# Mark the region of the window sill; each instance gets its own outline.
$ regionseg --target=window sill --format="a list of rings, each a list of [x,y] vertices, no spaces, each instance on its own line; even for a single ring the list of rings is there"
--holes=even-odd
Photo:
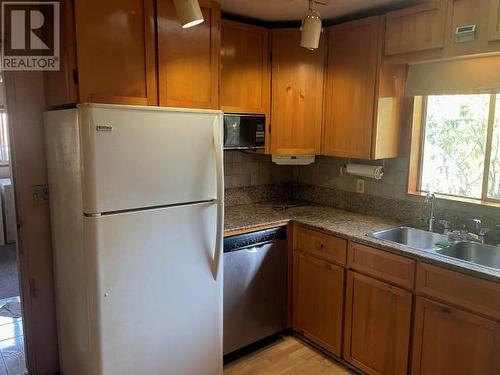
[[[468,198],[462,197],[452,196],[441,194],[436,193],[436,198],[446,200],[462,203],[472,204],[480,206],[492,207],[496,208],[500,208],[500,202],[489,200],[485,200]],[[426,192],[416,191],[417,192],[412,191],[408,191],[408,194],[411,195],[420,197],[424,197],[428,194]]]

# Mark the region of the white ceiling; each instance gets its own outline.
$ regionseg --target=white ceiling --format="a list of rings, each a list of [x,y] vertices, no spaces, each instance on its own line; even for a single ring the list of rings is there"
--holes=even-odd
[[[221,4],[223,12],[268,21],[282,21],[301,20],[307,12],[308,8],[308,0],[218,0]],[[323,19],[333,19],[357,13],[389,7],[399,7],[410,6],[423,0],[322,0],[318,1],[328,2],[328,5],[316,5]]]

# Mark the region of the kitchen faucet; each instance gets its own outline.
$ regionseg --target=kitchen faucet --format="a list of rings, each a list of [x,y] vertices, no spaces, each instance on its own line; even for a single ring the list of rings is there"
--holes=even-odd
[[[428,225],[428,230],[429,232],[433,232],[436,219],[434,213],[435,209],[436,195],[432,192],[428,192],[425,199],[425,203],[429,205],[429,209],[427,221]]]

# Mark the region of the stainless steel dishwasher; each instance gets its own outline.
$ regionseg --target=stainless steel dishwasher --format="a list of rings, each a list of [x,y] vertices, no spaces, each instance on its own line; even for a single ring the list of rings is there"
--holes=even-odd
[[[238,349],[286,329],[287,313],[287,250],[286,227],[282,227],[230,237],[224,239],[224,325],[223,344],[224,354],[230,353]]]

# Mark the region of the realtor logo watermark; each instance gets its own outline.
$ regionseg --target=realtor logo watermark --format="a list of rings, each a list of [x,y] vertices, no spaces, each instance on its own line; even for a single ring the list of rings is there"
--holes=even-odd
[[[58,71],[60,64],[60,33],[59,2],[40,2],[2,1],[2,54],[1,66],[2,70],[29,71]]]

